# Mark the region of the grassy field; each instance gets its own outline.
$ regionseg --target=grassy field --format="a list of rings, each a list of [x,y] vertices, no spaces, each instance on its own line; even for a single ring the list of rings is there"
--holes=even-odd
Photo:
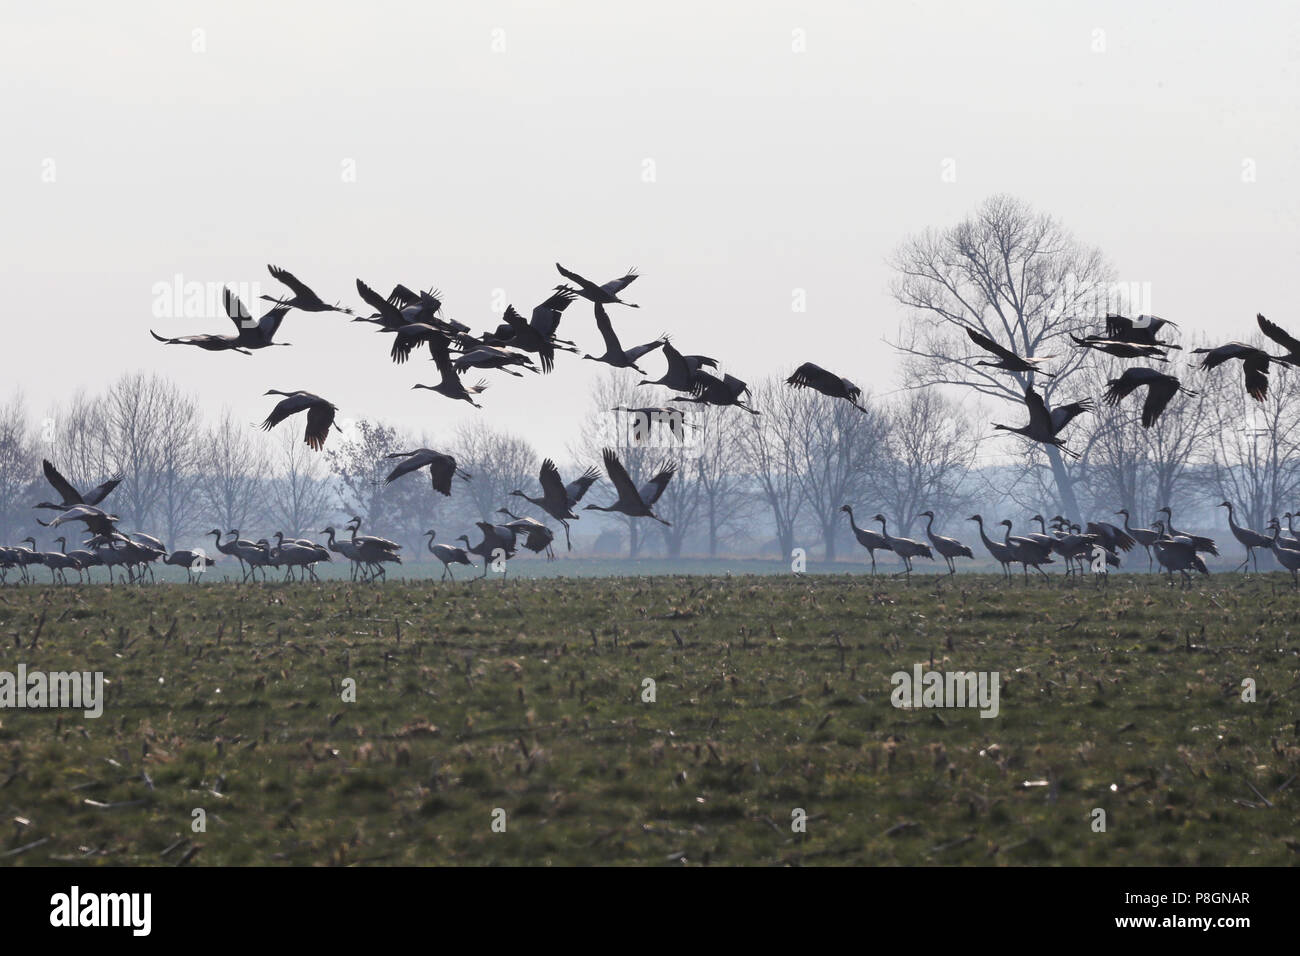
[[[1184,592],[1146,575],[1115,576],[1108,587],[1005,584],[989,574],[907,581],[846,575],[644,576],[316,585],[15,588],[0,589],[0,670],[101,670],[110,684],[103,717],[88,720],[78,711],[0,709],[0,864],[320,864],[1292,864],[1300,861],[1300,707],[1300,600],[1284,576],[1215,576]],[[1000,715],[986,720],[973,710],[894,708],[889,675],[919,663],[927,669],[1000,672]],[[796,809],[807,814],[806,833],[791,830]],[[1257,700],[1242,701],[1244,679],[1255,681]],[[1094,831],[1094,809],[1106,810],[1106,832]],[[204,810],[206,831],[192,831],[194,810]],[[643,701],[644,679],[655,681],[655,702]]]

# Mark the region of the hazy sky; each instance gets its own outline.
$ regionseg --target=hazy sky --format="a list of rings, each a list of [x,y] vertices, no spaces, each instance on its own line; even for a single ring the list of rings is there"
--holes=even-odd
[[[564,456],[599,366],[562,354],[553,375],[519,380],[492,373],[482,412],[409,386],[437,379],[426,357],[399,368],[387,359],[389,339],[333,314],[290,313],[280,335],[296,347],[238,356],[156,344],[147,335],[232,331],[225,317],[153,317],[158,282],[255,283],[277,293],[264,264],[280,263],[329,298],[360,308],[355,278],[386,292],[396,283],[443,289],[447,314],[478,329],[495,326],[494,290],[525,312],[557,284],[556,260],[601,282],[635,264],[643,275],[626,294],[642,308],[613,312],[625,345],[670,332],[681,349],[717,356],[748,381],[811,359],[880,392],[896,387],[897,358],[884,344],[904,315],[888,294],[887,255],[908,233],[958,220],[991,193],[1014,192],[1108,253],[1123,280],[1150,283],[1153,310],[1196,332],[1236,339],[1249,333],[1256,310],[1300,331],[1295,284],[1300,243],[1300,12],[1289,3],[754,3],[212,3],[6,5],[0,37],[0,262],[7,314],[6,395],[17,383],[38,411],[80,384],[97,391],[127,369],[157,368],[253,423],[271,408],[266,388],[316,390],[340,406],[342,416],[378,416],[440,436],[473,414],[530,438],[541,453]],[[603,350],[588,303],[572,306],[559,332],[595,354]],[[807,313],[791,313],[793,289],[806,289]]]

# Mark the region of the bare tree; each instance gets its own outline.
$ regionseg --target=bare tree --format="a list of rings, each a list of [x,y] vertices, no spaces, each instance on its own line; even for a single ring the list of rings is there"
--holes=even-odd
[[[703,501],[703,486],[700,479],[700,461],[691,454],[679,454],[667,456],[660,462],[648,469],[646,474],[633,477],[640,482],[647,480],[651,474],[670,462],[675,466],[676,471],[655,507],[655,512],[667,521],[669,525],[656,524],[662,536],[667,557],[681,558],[687,538],[694,529]]]
[[[747,423],[739,419],[733,410],[701,405],[691,418],[694,429],[688,431],[693,447],[695,473],[699,484],[701,519],[706,527],[708,555],[715,558],[722,544],[729,542],[742,534],[753,511],[754,498],[745,494],[746,482],[743,473],[744,462],[739,437]]]
[[[1196,467],[1202,451],[1208,447],[1216,420],[1211,407],[1216,380],[1206,380],[1192,371],[1186,359],[1176,352],[1160,371],[1179,377],[1186,385],[1190,378],[1197,382],[1194,395],[1177,394],[1150,429],[1141,428],[1141,409],[1146,396],[1142,390],[1115,407],[1099,403],[1096,412],[1081,424],[1086,437],[1080,449],[1093,511],[1108,515],[1121,507],[1129,511],[1135,522],[1147,522],[1156,510],[1191,492],[1196,482]],[[1089,393],[1100,394],[1110,379],[1117,378],[1129,364],[1099,356],[1097,363],[1079,374]]]
[[[12,541],[19,529],[26,529],[30,523],[28,507],[33,504],[25,499],[33,490],[35,476],[39,475],[38,454],[31,432],[25,400],[20,392],[15,391],[11,399],[0,407],[0,541]]]
[[[628,414],[613,410],[618,407],[645,407],[662,405],[665,400],[662,390],[638,388],[636,375],[626,370],[611,370],[596,379],[591,388],[589,409],[583,421],[579,439],[569,447],[570,457],[584,468],[590,463],[600,466],[602,449],[611,447],[617,452],[628,473],[638,485],[648,479],[653,466],[671,447],[664,444],[660,431],[652,429],[646,441],[637,441],[628,425]],[[616,522],[627,530],[630,557],[638,558],[642,545],[642,523],[649,519],[633,518],[619,514],[582,511],[583,521]],[[596,501],[611,490],[602,470],[602,478],[588,493],[587,502]]]
[[[790,388],[781,377],[768,377],[752,387],[753,404],[763,412],[758,416],[751,416],[736,432],[745,472],[753,483],[757,495],[771,515],[781,555],[788,558],[795,545],[795,529],[804,501],[800,472],[801,464],[797,451],[800,431],[804,428],[807,393]]]
[[[522,499],[509,497],[512,490],[523,490],[535,484],[540,461],[534,448],[523,438],[494,428],[477,416],[458,427],[450,446],[459,466],[474,476],[466,485],[466,498],[473,510],[473,519],[499,523],[502,517],[496,511]]]
[[[811,391],[795,392],[794,406],[798,411],[799,427],[791,429],[787,439],[791,443],[797,483],[809,518],[815,522],[822,538],[826,560],[833,561],[837,555],[836,538],[843,528],[840,507],[858,499],[865,489],[869,469],[885,429],[883,419],[871,405],[869,395],[860,399],[866,413],[845,402]]]
[[[325,449],[326,460],[337,481],[340,496],[339,505],[346,514],[360,516],[369,527],[388,518],[391,507],[386,497],[392,487],[383,481],[396,462],[384,459],[386,455],[411,449],[400,447],[401,440],[395,428],[380,422],[360,418],[356,423],[354,436],[343,440],[336,447]]]
[[[156,459],[158,493],[156,500],[154,515],[170,547],[179,547],[181,537],[197,530],[195,523],[201,512],[201,501],[198,491],[203,455],[201,440],[203,424],[197,400],[170,387],[162,390],[164,400],[169,408],[167,422],[159,437]]]
[[[976,457],[977,428],[972,418],[954,401],[942,395],[937,389],[911,391],[892,402],[886,413],[873,468],[874,484],[892,515],[900,536],[909,536],[921,510],[933,510],[938,515],[948,515],[969,503],[969,495],[962,490]]]
[[[320,456],[301,441],[296,433],[285,431],[276,441],[274,469],[266,488],[267,511],[272,523],[279,530],[284,530],[288,536],[311,536],[316,534],[332,510],[331,491],[327,479],[328,471]]]
[[[1080,366],[1086,353],[1073,347],[1066,334],[1079,332],[1089,318],[1103,313],[1110,295],[1113,271],[1098,249],[1083,246],[1054,219],[1009,196],[994,196],[983,203],[975,213],[955,226],[910,237],[896,251],[891,262],[897,274],[892,290],[896,300],[914,312],[896,348],[906,356],[909,387],[958,386],[982,394],[1010,407],[1020,421],[1025,417],[1024,394],[1027,385],[1035,384],[1050,408],[1057,393],[1070,391],[1072,375]],[[1028,358],[1054,352],[1060,356],[1052,367],[1055,377],[1034,383],[1034,374],[1008,373],[974,364],[988,356],[973,348],[965,332],[971,328]],[[1074,489],[1075,475],[1055,446],[1033,446],[1032,453],[1046,457],[1066,513],[1076,519],[1080,513]]]
[[[1300,383],[1295,376],[1275,366],[1265,402],[1259,403],[1247,397],[1239,371],[1231,366],[1206,376],[1203,387],[1216,393],[1209,404],[1214,423],[1206,457],[1209,490],[1219,499],[1234,503],[1241,523],[1262,531],[1269,518],[1293,509],[1300,495]]]
[[[70,482],[77,487],[92,487],[107,479],[113,473],[113,464],[108,437],[108,426],[102,402],[82,389],[78,389],[71,397],[66,406],[53,409],[41,424],[43,456],[51,459]]]
[[[125,526],[140,529],[147,525],[162,494],[163,484],[161,462],[164,438],[171,426],[171,415],[178,398],[176,388],[160,376],[136,372],[123,375],[108,389],[102,400],[107,441],[115,470],[124,475],[124,482],[114,493],[113,510],[120,515]]]
[[[208,515],[212,516],[220,530],[249,530],[252,520],[261,520],[263,477],[267,470],[267,457],[264,444],[259,434],[250,430],[248,425],[236,419],[230,409],[225,408],[217,424],[207,431],[199,485],[199,494]]]

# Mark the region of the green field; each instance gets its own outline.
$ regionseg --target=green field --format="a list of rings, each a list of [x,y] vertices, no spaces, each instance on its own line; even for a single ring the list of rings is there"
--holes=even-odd
[[[110,683],[103,717],[88,720],[78,711],[0,709],[0,864],[329,864],[1291,864],[1300,861],[1300,707],[1300,599],[1284,575],[1202,577],[1186,592],[1148,575],[1115,576],[1108,587],[1005,583],[991,575],[964,575],[953,581],[872,578],[857,574],[600,577],[270,586],[8,587],[0,590],[0,670],[102,670]],[[919,664],[942,671],[999,671],[1000,715],[986,720],[970,709],[898,709],[890,704],[890,674]],[[804,833],[791,830],[796,808],[808,815]],[[644,679],[655,680],[656,701],[642,701]],[[1244,679],[1255,681],[1256,701],[1242,701]],[[205,811],[206,831],[192,831],[194,809]],[[347,678],[356,681],[356,702],[341,699]],[[1094,831],[1094,809],[1106,811],[1106,831]],[[504,810],[505,833],[492,829],[496,809]]]

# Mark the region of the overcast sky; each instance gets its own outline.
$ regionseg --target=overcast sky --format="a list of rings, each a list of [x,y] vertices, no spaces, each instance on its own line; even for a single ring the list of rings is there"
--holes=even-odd
[[[247,356],[160,345],[147,335],[232,331],[223,316],[155,318],[155,285],[168,282],[255,283],[277,293],[264,264],[282,264],[327,298],[361,308],[353,282],[443,289],[447,314],[479,330],[496,325],[495,289],[526,314],[559,280],[555,260],[602,282],[636,265],[643,275],[625,294],[642,308],[613,312],[625,345],[671,332],[680,348],[724,358],[727,370],[749,381],[812,360],[879,392],[896,388],[898,360],[881,339],[895,334],[904,313],[889,296],[886,257],[907,234],[959,220],[993,192],[1019,195],[1107,253],[1123,280],[1150,283],[1152,311],[1180,322],[1185,334],[1246,337],[1258,310],[1300,332],[1295,286],[1300,242],[1300,15],[1291,3],[1108,3],[495,3],[215,2],[7,4],[0,33],[0,263],[7,311],[6,394],[17,384],[38,412],[79,384],[98,391],[127,369],[159,369],[253,423],[271,408],[266,388],[313,390],[336,402],[343,417],[377,416],[437,437],[472,415],[528,437],[541,454],[565,455],[599,366],[562,354],[553,375],[520,380],[493,373],[482,412],[409,386],[437,380],[431,363],[391,364],[387,339],[338,315],[290,313],[280,335],[295,346]],[[602,347],[587,303],[569,310],[559,333],[598,355]],[[807,313],[792,313],[792,290],[806,289]]]

